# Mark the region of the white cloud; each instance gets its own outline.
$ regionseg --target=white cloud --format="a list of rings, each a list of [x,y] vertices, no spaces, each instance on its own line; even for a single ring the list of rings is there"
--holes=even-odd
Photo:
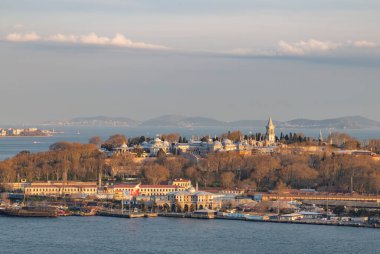
[[[161,45],[151,44],[143,42],[136,42],[129,39],[122,34],[118,33],[112,38],[97,35],[96,33],[91,33],[84,35],[75,35],[71,34],[69,35],[61,34],[57,34],[41,37],[33,32],[31,33],[24,33],[26,34],[16,33],[8,34],[5,39],[8,41],[16,42],[43,41],[62,43],[75,43],[79,44],[100,45],[121,47],[141,49],[166,50],[170,48]]]
[[[78,36],[73,35],[55,34],[56,35],[52,35],[45,38],[46,41],[59,42],[68,43],[66,42],[74,43],[78,42]]]
[[[37,41],[41,39],[41,37],[34,32],[30,32],[28,33],[23,34],[19,33],[12,33],[7,35],[6,38],[7,41],[18,42],[28,42]]]
[[[109,38],[105,37],[98,36],[98,35],[94,33],[89,33],[91,34],[85,35],[80,36],[80,42],[84,44],[88,44],[103,45],[109,44],[110,40]]]
[[[155,49],[162,49],[160,50],[168,49],[167,47],[160,45],[149,44],[142,42],[134,42],[127,38],[123,35],[119,33],[117,33],[114,38],[112,38],[110,42],[112,45],[128,47],[135,48]]]
[[[376,43],[369,41],[364,40],[361,40],[353,42],[353,44],[355,47],[362,48],[374,48],[378,46]]]
[[[283,55],[306,55],[316,53],[321,53],[326,52],[340,48],[343,45],[340,43],[336,43],[328,41],[321,41],[313,39],[310,39],[306,41],[301,41],[293,43],[287,42],[282,40],[278,42],[278,49],[277,47],[278,54]]]

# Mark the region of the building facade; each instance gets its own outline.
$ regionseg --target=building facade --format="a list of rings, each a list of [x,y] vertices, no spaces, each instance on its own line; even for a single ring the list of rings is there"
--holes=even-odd
[[[97,187],[96,182],[68,182],[64,183],[60,182],[35,182],[37,183],[32,183],[28,186],[24,188],[25,195],[44,196],[50,196],[69,195],[76,194],[93,195],[97,194]]]
[[[220,207],[220,203],[214,202],[214,195],[211,193],[203,191],[197,191],[193,188],[189,188],[188,190],[177,191],[169,193],[167,196],[167,200],[161,200],[159,205],[161,209],[174,212],[189,212],[197,210],[206,209],[204,208],[211,209],[215,209]]]
[[[275,129],[275,125],[274,125],[271,117],[270,116],[268,123],[266,127],[266,140],[269,144],[270,145],[275,144],[276,140]]]

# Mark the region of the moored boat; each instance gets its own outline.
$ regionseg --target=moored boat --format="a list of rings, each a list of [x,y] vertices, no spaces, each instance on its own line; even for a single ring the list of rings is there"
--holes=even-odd
[[[216,211],[205,208],[205,209],[198,210],[191,213],[191,218],[206,219],[214,219],[216,216]]]
[[[149,218],[154,217],[158,217],[158,213],[146,213],[145,212],[144,217]]]
[[[24,207],[7,207],[4,209],[0,210],[0,213],[4,215],[10,216],[21,217],[58,217],[58,211],[56,208],[52,207],[34,207],[26,206]]]

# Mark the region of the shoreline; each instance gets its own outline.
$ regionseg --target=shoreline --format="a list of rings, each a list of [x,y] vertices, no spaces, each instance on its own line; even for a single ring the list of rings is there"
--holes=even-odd
[[[270,220],[255,220],[244,218],[245,217],[237,218],[229,217],[215,216],[215,218],[197,218],[184,214],[163,213],[159,213],[158,215],[159,217],[176,218],[196,219],[211,220],[215,219],[220,220],[230,220],[245,221],[250,222],[267,223],[290,224],[314,225],[325,226],[352,227],[363,228],[367,228],[380,229],[380,225],[361,224],[347,223],[333,222],[325,221],[327,222],[319,221],[292,221]]]
[[[374,224],[361,224],[333,222],[313,221],[292,221],[270,220],[253,220],[245,218],[232,218],[217,216],[214,218],[210,218],[192,217],[188,214],[170,213],[159,213],[155,216],[146,216],[145,213],[139,213],[138,216],[132,216],[128,213],[121,214],[117,213],[102,212],[95,215],[79,215],[79,217],[87,217],[92,216],[105,217],[122,218],[126,219],[147,218],[154,218],[159,217],[170,218],[183,219],[206,220],[228,220],[243,221],[257,223],[268,223],[287,224],[308,225],[325,226],[348,227],[361,228],[380,229],[380,225]],[[62,215],[57,217],[57,219],[60,217],[68,217],[73,216],[78,217],[78,215],[74,215],[62,216]],[[0,214],[1,217],[12,217],[14,218],[18,216],[9,216],[2,214]],[[20,217],[21,218],[28,218],[26,217]],[[29,218],[35,218],[34,216]]]
[[[45,138],[54,137],[54,135],[50,135],[42,136],[38,135],[36,136],[0,136],[0,140],[2,138]]]

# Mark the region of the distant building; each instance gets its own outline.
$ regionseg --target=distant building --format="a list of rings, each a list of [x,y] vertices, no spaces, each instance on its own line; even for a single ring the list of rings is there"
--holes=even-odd
[[[28,132],[36,132],[39,130],[37,128],[33,127],[31,128],[27,128],[23,131]]]
[[[158,152],[162,151],[166,154],[182,155],[194,159],[198,159],[198,156],[204,156],[209,153],[220,152],[237,152],[243,155],[251,155],[256,149],[258,153],[270,153],[278,147],[276,141],[275,126],[270,116],[266,129],[265,139],[256,140],[252,137],[245,139],[241,136],[239,141],[233,141],[227,138],[220,141],[215,136],[214,140],[210,137],[203,139],[191,137],[188,143],[183,143],[175,142],[171,143],[164,141],[157,137],[149,142],[145,141],[136,145],[132,148],[128,150],[139,157],[144,157],[148,156],[153,157],[157,156]],[[124,151],[128,151],[127,146],[114,149],[115,154]]]
[[[25,195],[45,196],[49,196],[68,195],[76,194],[95,195],[97,192],[97,187],[96,182],[77,182],[73,181],[64,183],[60,182],[35,182],[30,184],[30,186],[25,187]]]
[[[136,196],[150,196],[148,197],[155,196],[162,196],[166,195],[171,192],[175,191],[179,189],[179,187],[175,185],[141,185],[121,184],[116,184],[114,187],[114,192],[115,196],[119,195],[122,192],[130,192],[134,191],[136,194]]]
[[[0,136],[7,136],[7,131],[4,129],[0,129]]]
[[[128,152],[129,150],[129,149],[128,145],[124,142],[121,146],[113,149],[113,153],[118,154],[124,154]]]
[[[192,187],[191,181],[186,179],[182,179],[182,178],[180,179],[176,179],[171,182],[171,184],[179,187],[180,188],[184,189],[188,189]]]
[[[24,130],[25,129],[10,128],[7,130],[7,134],[10,136],[17,136],[21,134]]]
[[[142,142],[140,147],[145,150],[146,153],[150,155],[148,156],[157,156],[158,152],[161,150],[166,153],[169,153],[170,147],[170,143],[166,141],[162,141],[160,138],[156,137],[155,139],[149,142],[143,141],[145,142]]]
[[[266,140],[270,145],[275,144],[276,140],[275,129],[275,125],[274,125],[271,117],[270,116],[268,123],[266,127]]]
[[[219,208],[221,203],[214,203],[214,194],[208,192],[202,191],[197,191],[193,188],[189,188],[188,190],[177,191],[169,193],[167,196],[167,203],[161,204],[163,207],[172,211],[182,211],[186,212],[198,210],[206,208],[211,209]]]

